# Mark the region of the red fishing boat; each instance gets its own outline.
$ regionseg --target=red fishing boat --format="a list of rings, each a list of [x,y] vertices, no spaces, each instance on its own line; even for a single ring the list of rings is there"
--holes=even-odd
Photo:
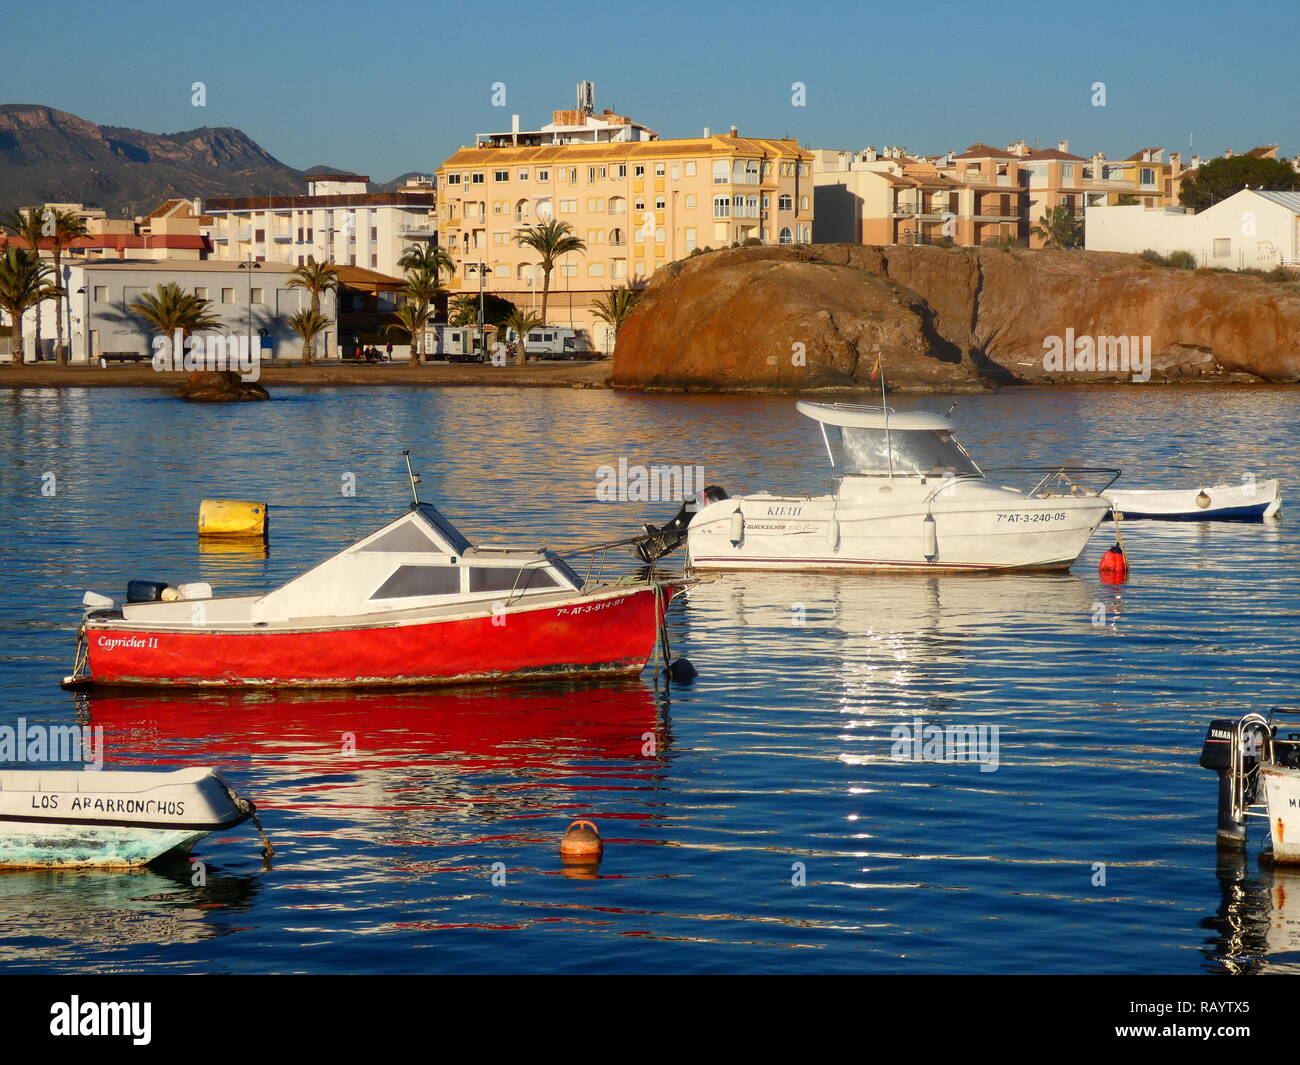
[[[133,594],[120,606],[107,597],[88,592],[75,670],[64,686],[226,686],[355,687],[477,682],[538,676],[574,676],[640,673],[662,639],[664,614],[678,585],[650,578],[616,581],[579,576],[566,557],[549,550],[471,544],[438,510],[415,497],[408,512],[287,583],[262,595],[214,596],[209,586],[132,582]]]

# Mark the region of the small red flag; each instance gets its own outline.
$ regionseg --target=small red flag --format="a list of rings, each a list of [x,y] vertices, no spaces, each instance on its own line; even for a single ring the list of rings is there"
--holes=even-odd
[[[879,375],[881,367],[881,357],[878,355],[871,373],[870,378],[871,381],[875,381]]]

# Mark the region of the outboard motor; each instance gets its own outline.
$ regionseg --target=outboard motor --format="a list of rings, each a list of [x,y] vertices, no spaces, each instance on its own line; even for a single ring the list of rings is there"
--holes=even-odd
[[[1199,761],[1201,767],[1217,772],[1219,779],[1217,840],[1219,848],[1241,849],[1246,843],[1246,807],[1262,801],[1259,765],[1269,754],[1272,744],[1273,730],[1268,720],[1258,713],[1250,713],[1238,720],[1216,719],[1209,724]]]
[[[647,523],[644,527],[646,532],[633,542],[633,551],[644,563],[650,564],[676,550],[686,539],[688,526],[695,513],[703,506],[728,498],[728,493],[721,487],[712,485],[706,487],[699,493],[685,500],[677,515],[663,527],[659,528]]]

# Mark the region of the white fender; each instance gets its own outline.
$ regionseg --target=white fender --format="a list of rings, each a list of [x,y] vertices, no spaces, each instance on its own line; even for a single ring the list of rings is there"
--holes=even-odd
[[[833,551],[837,550],[840,542],[840,524],[837,518],[832,515],[827,524],[827,540],[828,548]]]
[[[937,525],[932,514],[928,513],[923,521],[923,554],[927,562],[933,562],[938,558]]]
[[[730,540],[733,546],[738,546],[743,542],[745,526],[742,510],[738,507],[733,513],[731,517],[730,536]]]

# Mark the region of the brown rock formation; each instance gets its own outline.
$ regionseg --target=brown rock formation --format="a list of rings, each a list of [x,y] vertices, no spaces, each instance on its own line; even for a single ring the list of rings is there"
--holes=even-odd
[[[1135,256],[1106,253],[889,246],[821,245],[805,248],[754,247],[707,253],[671,265],[653,276],[644,299],[620,330],[614,362],[614,387],[714,391],[862,391],[879,352],[891,389],[956,391],[983,389],[999,383],[1096,383],[1129,381],[1142,372],[1138,354],[1150,343],[1150,380],[1300,380],[1300,283],[1268,281],[1260,277],[1152,266]],[[1132,361],[1121,362],[1113,345],[1099,358],[1100,368],[1075,370],[1045,360],[1050,338],[1129,338]]]
[[[176,396],[192,402],[219,403],[266,400],[270,397],[266,389],[255,383],[243,381],[238,373],[231,371],[196,371],[188,374],[186,380],[176,391]]]

